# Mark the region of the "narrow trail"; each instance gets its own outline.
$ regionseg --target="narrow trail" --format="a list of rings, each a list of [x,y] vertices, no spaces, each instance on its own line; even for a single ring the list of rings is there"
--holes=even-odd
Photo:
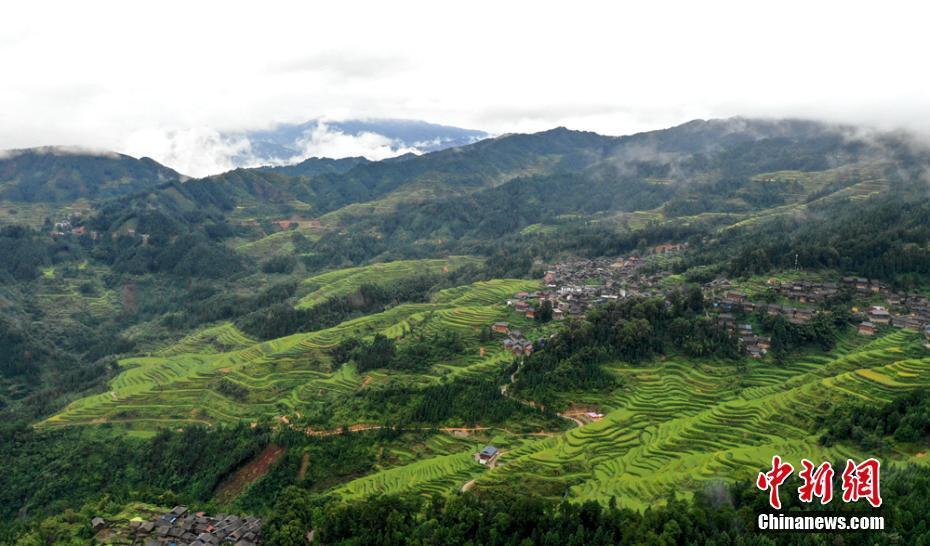
[[[485,426],[467,427],[387,427],[382,425],[370,424],[357,424],[347,427],[341,427],[333,429],[316,430],[309,427],[303,430],[309,436],[323,437],[337,435],[345,433],[353,433],[384,429],[389,428],[395,431],[407,432],[412,431],[425,431],[432,430],[449,433],[470,433],[494,430],[499,430],[513,435],[524,436],[551,436],[559,434],[559,432],[548,431],[528,432],[515,432],[505,428]]]

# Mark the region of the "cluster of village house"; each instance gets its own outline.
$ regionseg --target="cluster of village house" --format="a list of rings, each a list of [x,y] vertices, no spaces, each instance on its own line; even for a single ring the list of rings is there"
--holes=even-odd
[[[512,352],[515,357],[531,355],[534,349],[534,342],[526,338],[524,334],[518,330],[511,330],[508,323],[504,322],[497,322],[492,325],[492,331],[495,333],[504,334],[505,337],[502,343],[504,348]],[[540,338],[535,342],[535,347],[543,347],[545,343],[545,338]]]
[[[547,271],[544,277],[545,289],[533,292],[518,292],[508,303],[519,313],[530,319],[535,318],[539,305],[546,301],[551,302],[554,319],[559,320],[569,316],[583,316],[589,307],[631,296],[661,295],[660,281],[670,273],[664,272],[648,275],[641,274],[640,269],[645,265],[643,260],[636,256],[626,258],[614,259],[602,258],[569,262],[556,265],[553,270]],[[683,245],[659,245],[654,252],[667,253],[682,249]]]
[[[68,219],[63,220],[54,223],[50,236],[54,237],[77,236],[75,237],[87,236],[95,241],[99,239],[100,233],[94,230],[87,230],[84,225],[74,226],[72,223],[73,218],[69,217]],[[113,232],[111,236],[114,240],[121,236],[126,236],[132,238],[138,237],[141,241],[143,245],[147,245],[151,236],[147,233],[143,233],[137,234],[135,229],[130,228],[122,232]]]
[[[133,544],[149,546],[253,546],[260,543],[261,535],[261,520],[255,517],[219,514],[211,517],[202,512],[191,513],[186,506],[176,506],[169,512],[148,521],[131,521],[129,525],[133,538]],[[94,533],[99,533],[109,527],[104,518],[96,517],[91,522]]]
[[[896,292],[877,280],[858,277],[843,277],[839,283],[829,282],[796,281],[781,283],[773,279],[768,283],[778,295],[801,304],[818,304],[836,295],[840,289],[847,289],[863,299],[882,298],[887,305],[872,305],[866,309],[852,308],[853,315],[859,321],[858,330],[860,335],[872,336],[880,326],[889,325],[893,327],[921,331],[930,338],[930,300],[922,294]],[[730,290],[728,281],[720,280],[705,286],[709,291],[715,306],[724,312],[718,315],[718,320],[728,321],[732,318],[726,312],[733,311],[753,312],[764,310],[767,314],[784,316],[791,322],[800,324],[808,321],[818,313],[817,309],[774,304],[753,303],[741,292]],[[723,287],[722,297],[717,296]]]
[[[751,301],[746,294],[735,289],[728,279],[718,279],[703,286],[704,296],[716,321],[737,337],[746,353],[753,358],[762,358],[770,348],[771,338],[754,333],[752,325],[736,320],[739,314],[763,312],[771,316],[783,316],[791,323],[803,325],[819,313],[815,306],[835,296],[842,289],[847,289],[863,299],[883,297],[888,306],[875,305],[863,310],[853,308],[854,316],[859,320],[858,331],[861,335],[873,336],[878,327],[884,325],[921,331],[930,339],[930,302],[925,295],[894,292],[878,280],[855,277],[845,277],[836,282],[794,281],[780,282],[774,278],[768,281],[769,286],[780,298],[798,304],[792,305]],[[532,320],[543,301],[549,301],[553,309],[553,318],[559,320],[569,316],[582,316],[589,307],[632,296],[655,296],[665,294],[660,282],[668,273],[662,272],[646,275],[640,271],[645,262],[632,255],[627,258],[581,260],[559,264],[545,274],[546,289],[534,292],[520,292],[507,302],[518,313]],[[506,322],[493,324],[493,331],[507,335],[502,344],[516,356],[532,354],[534,345],[518,331],[512,331]],[[682,245],[661,245],[652,251],[658,255],[683,249]]]

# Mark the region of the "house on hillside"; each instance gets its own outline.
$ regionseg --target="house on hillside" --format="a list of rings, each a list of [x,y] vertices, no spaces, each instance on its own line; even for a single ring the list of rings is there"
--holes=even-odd
[[[504,322],[495,322],[492,327],[492,331],[496,333],[506,334],[510,332],[508,323]]]
[[[91,521],[91,525],[92,529],[95,533],[100,531],[107,525],[104,519],[98,516],[99,517],[94,517]]]
[[[499,449],[492,445],[488,445],[483,449],[475,455],[475,460],[483,465],[491,464],[496,460],[500,453]]]
[[[889,324],[891,321],[891,316],[885,307],[879,306],[871,306],[868,312],[869,321],[875,324]]]
[[[876,326],[872,323],[867,321],[861,323],[858,327],[858,334],[866,336],[873,336],[876,331]]]
[[[730,290],[724,293],[724,298],[730,300],[734,302],[742,303],[747,299],[747,295],[745,293],[737,291]]]

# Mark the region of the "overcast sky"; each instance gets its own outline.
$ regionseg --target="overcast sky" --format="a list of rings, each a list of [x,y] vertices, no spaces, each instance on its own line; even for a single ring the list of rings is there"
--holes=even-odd
[[[0,148],[61,144],[89,146],[158,157],[168,147],[203,147],[211,132],[270,127],[274,122],[297,122],[319,117],[340,118],[373,117],[413,118],[494,132],[537,131],[560,125],[615,135],[674,125],[691,119],[737,115],[804,116],[930,132],[930,98],[928,9],[901,3],[801,2],[611,2],[328,2],[124,2],[9,2],[0,7]]]

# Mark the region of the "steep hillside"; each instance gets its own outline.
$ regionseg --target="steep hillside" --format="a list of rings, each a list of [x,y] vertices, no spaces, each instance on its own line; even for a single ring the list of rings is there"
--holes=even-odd
[[[268,171],[289,176],[302,176],[311,177],[322,174],[341,174],[360,164],[368,163],[370,161],[363,157],[351,157],[336,159],[321,157],[312,157],[293,165],[268,167],[259,167],[258,170]]]
[[[151,188],[168,181],[179,180],[183,177],[176,172],[148,158],[137,159],[122,154],[57,147],[49,147],[0,152],[0,198],[12,201],[66,203],[81,199],[99,200],[116,197]]]

